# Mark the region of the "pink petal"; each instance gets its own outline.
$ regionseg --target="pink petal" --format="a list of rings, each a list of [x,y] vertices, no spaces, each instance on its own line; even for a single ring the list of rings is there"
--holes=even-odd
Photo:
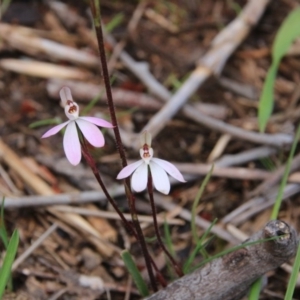
[[[172,164],[167,161],[160,159],[156,158],[152,158],[152,161],[159,165],[159,166],[165,170],[168,174],[176,179],[181,182],[186,182],[179,170]]]
[[[73,100],[70,88],[66,86],[65,86],[60,90],[59,94],[60,94],[61,101],[63,106],[66,106],[67,102],[67,100],[69,100],[73,101]]]
[[[95,125],[87,121],[80,118],[79,117],[76,121],[85,138],[86,138],[89,143],[95,147],[103,147],[105,143],[103,135],[99,128]]]
[[[131,164],[130,164],[122,169],[117,176],[117,179],[123,179],[130,176],[143,162],[143,160],[138,160],[140,161],[135,162]]]
[[[131,185],[133,190],[137,192],[140,192],[146,189],[148,178],[148,165],[144,163],[142,163],[136,170],[133,174],[132,178],[131,179]]]
[[[112,124],[105,120],[95,117],[79,117],[79,119],[82,119],[94,124],[101,127],[111,128],[115,127]]]
[[[151,173],[153,182],[154,183],[154,187],[160,192],[167,195],[170,191],[170,182],[167,174],[162,167],[155,163],[156,162],[151,161],[150,164]]]
[[[55,126],[49,130],[45,133],[43,134],[42,138],[46,138],[50,136],[55,135],[57,133],[69,123],[71,121],[66,121],[68,122],[65,122],[56,126]]]
[[[75,121],[71,121],[67,126],[64,137],[63,144],[65,153],[67,158],[71,164],[76,165],[80,162],[81,158],[81,147],[79,139]]]

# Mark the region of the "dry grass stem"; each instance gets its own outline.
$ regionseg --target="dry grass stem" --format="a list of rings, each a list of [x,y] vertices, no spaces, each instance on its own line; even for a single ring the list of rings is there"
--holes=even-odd
[[[42,62],[34,60],[10,59],[0,59],[0,67],[8,71],[13,71],[22,74],[36,77],[47,78],[75,79],[80,80],[85,80],[92,77],[92,74],[87,71],[79,69],[79,68],[63,66],[59,66],[56,64]]]

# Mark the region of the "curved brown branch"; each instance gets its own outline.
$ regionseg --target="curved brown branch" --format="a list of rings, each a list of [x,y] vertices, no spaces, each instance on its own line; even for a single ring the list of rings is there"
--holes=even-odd
[[[278,238],[246,247],[230,253],[207,264],[202,268],[175,281],[166,288],[156,293],[146,300],[161,300],[166,299],[173,300],[178,299],[227,300],[240,299],[247,291],[250,285],[257,279],[267,272],[278,267],[295,255],[298,243],[297,238],[296,231],[283,221],[274,220],[268,223],[263,229],[252,236],[247,242],[253,242],[274,237]]]

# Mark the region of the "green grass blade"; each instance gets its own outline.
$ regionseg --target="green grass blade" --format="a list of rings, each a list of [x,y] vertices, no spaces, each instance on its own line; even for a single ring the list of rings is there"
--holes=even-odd
[[[172,241],[170,230],[170,228],[165,218],[164,223],[164,237],[165,243],[170,254],[175,258],[175,253]],[[171,279],[174,279],[175,276],[174,275],[173,266],[170,261],[171,260],[167,259],[167,255],[165,255],[166,257],[167,267],[168,273]]]
[[[110,22],[105,25],[105,30],[108,32],[112,32],[114,29],[115,28],[119,26],[124,19],[124,14],[122,13],[118,13],[118,14],[114,16],[114,17]]]
[[[191,266],[197,254],[207,246],[211,241],[214,237],[215,236],[211,236],[205,243],[205,244],[198,242],[196,246],[192,252],[190,256],[184,265],[183,271],[185,275],[189,273],[193,270],[194,270],[194,267]],[[210,257],[205,257],[204,255],[206,261]]]
[[[87,115],[91,110],[97,103],[98,102],[105,91],[104,87],[103,89],[101,89],[99,93],[89,102],[89,104],[82,109],[81,114],[83,116]],[[110,80],[110,84],[112,85],[116,79],[115,75],[114,77],[113,75],[112,78]]]
[[[11,2],[11,0],[4,0],[1,2],[0,0],[0,19],[1,21],[2,17],[8,8]]]
[[[271,220],[273,220],[277,219],[281,204],[285,186],[286,186],[288,178],[290,171],[292,160],[294,156],[296,148],[297,145],[300,137],[300,123],[297,128],[296,134],[294,138],[294,139],[290,152],[286,166],[283,177],[280,184],[279,191],[276,198],[275,204],[274,204],[271,216]]]
[[[5,247],[6,250],[8,246],[8,237],[7,232],[4,221],[4,203],[5,199],[3,196],[1,208],[1,212],[0,229],[0,237]]]
[[[81,115],[85,116],[86,115],[87,115],[92,108],[96,105],[102,95],[104,91],[101,91],[100,93],[93,98],[87,106],[82,110]]]
[[[280,62],[282,58],[285,54],[294,40],[300,35],[300,8],[297,8],[290,13],[286,18],[282,24],[276,35],[273,45],[272,50],[272,63],[266,77],[262,93],[260,98],[259,105],[258,114],[259,126],[261,133],[265,130],[267,123],[272,113],[274,100],[273,101],[274,95],[274,85],[278,67]]]
[[[267,171],[271,171],[271,172],[276,170],[276,166],[275,164],[270,157],[264,157],[266,158],[262,158],[259,160],[260,162]]]
[[[300,265],[300,245],[299,243],[296,256],[293,267],[291,275],[289,281],[287,290],[285,296],[284,300],[292,300],[294,292],[298,277]]]
[[[17,230],[14,230],[14,231],[8,245],[7,249],[0,272],[0,298],[1,300],[4,293],[6,285],[11,273],[11,268],[15,258],[17,252],[19,241],[19,235]]]
[[[272,113],[273,109],[274,101],[273,96],[274,98],[274,92],[273,94],[275,80],[277,72],[278,65],[276,64],[272,64],[267,73],[262,92],[260,97],[258,109],[258,117],[259,127],[261,132],[264,132],[268,121]]]
[[[29,128],[35,128],[47,125],[52,125],[52,124],[56,125],[61,123],[62,122],[61,118],[53,118],[51,119],[47,119],[34,122],[29,125]]]
[[[183,269],[183,271],[185,274],[190,272],[190,268],[196,256],[203,247],[203,243],[206,239],[212,228],[215,224],[216,224],[217,220],[216,218],[211,224],[207,230],[206,230],[202,236],[198,241],[195,248],[194,249],[190,255],[188,259],[185,263]]]
[[[281,25],[276,35],[274,43],[272,49],[272,55],[274,60],[278,62],[280,61],[287,51],[292,43],[300,34],[300,8],[298,8],[291,11],[291,12],[285,19]]]
[[[288,176],[290,172],[291,163],[294,156],[297,144],[300,137],[300,123],[297,128],[296,134],[294,139],[288,159],[283,177],[281,181],[279,189],[271,215],[270,219],[273,220],[277,219],[280,208],[282,201],[283,192],[287,182]],[[251,299],[250,297],[249,300],[258,300],[259,298],[260,290],[259,285],[263,284],[261,283],[262,279],[261,278],[257,280],[257,282],[253,284],[250,290]]]
[[[259,299],[260,292],[262,287],[262,278],[260,278],[254,282],[251,287],[251,289],[249,293],[248,300],[255,300]]]
[[[241,13],[242,9],[241,5],[236,2],[237,1],[231,0],[229,2],[229,4],[230,8],[237,14],[235,15],[239,15]]]
[[[4,245],[5,249],[7,249],[9,241],[7,231],[4,220],[4,203],[5,199],[4,196],[2,200],[1,211],[0,229],[0,238],[2,241]],[[12,277],[10,275],[7,284],[8,289],[12,291],[13,287]]]
[[[172,241],[170,230],[169,226],[165,218],[164,223],[164,232],[166,245],[168,250],[172,256],[173,257],[175,257],[175,253]]]
[[[124,250],[121,254],[123,260],[136,285],[141,295],[141,296],[145,297],[149,295],[149,292],[146,284],[139,271],[128,250]]]
[[[300,245],[298,245],[298,248],[291,275],[289,281],[288,286],[284,300],[292,300],[298,276],[299,269],[300,265]],[[287,181],[287,177],[289,172],[289,167],[291,163],[292,158],[294,155],[295,149],[299,139],[300,133],[300,125],[298,125],[298,126],[295,138],[292,147],[288,161],[285,171],[284,178],[282,181],[283,182],[285,178]],[[274,205],[272,216],[273,217],[277,216],[279,208],[276,207],[276,210]],[[280,207],[280,203],[276,206]],[[282,199],[282,194],[281,197]],[[277,203],[277,198],[276,201]]]
[[[199,239],[197,235],[197,231],[195,219],[196,219],[196,211],[201,197],[207,184],[210,179],[211,175],[213,171],[214,166],[212,165],[211,169],[205,177],[200,187],[193,203],[192,210],[192,214],[191,227],[193,239],[196,245]]]

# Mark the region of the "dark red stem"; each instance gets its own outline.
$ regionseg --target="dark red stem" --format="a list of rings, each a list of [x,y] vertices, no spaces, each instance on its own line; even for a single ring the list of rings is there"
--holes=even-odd
[[[101,22],[100,13],[96,8],[94,0],[90,0],[91,5],[92,14],[94,18],[94,22],[99,51],[100,60],[101,62],[102,72],[105,88],[107,96],[107,103],[109,110],[110,115],[112,124],[113,124],[114,128],[113,127],[116,143],[117,149],[120,155],[122,161],[122,165],[124,168],[127,164],[127,161],[122,141],[118,125],[112,93],[111,89],[110,80],[106,57],[105,53],[104,40],[102,26]]]
[[[94,175],[97,181],[101,187],[104,193],[108,200],[120,217],[127,231],[131,234],[135,236],[136,236],[136,233],[130,222],[125,218],[123,214],[120,210],[115,201],[110,195],[107,190],[102,180],[99,172],[97,168],[94,160],[91,156],[87,149],[87,148],[83,141],[82,146],[82,153],[93,172]]]
[[[116,142],[116,146],[120,156],[122,163],[123,167],[127,166],[127,161],[123,144],[121,138],[116,115],[115,108],[110,85],[110,80],[105,52],[103,33],[101,22],[99,1],[95,0],[90,0],[90,5],[94,21],[95,30],[98,43],[99,53],[101,63],[103,79],[104,81],[107,97],[107,102],[109,109],[112,124],[114,125],[114,133]],[[155,265],[149,254],[143,233],[139,222],[138,217],[135,206],[135,200],[133,195],[130,189],[130,183],[129,179],[125,179],[125,184],[126,192],[133,223],[135,229],[137,240],[139,243],[142,251],[152,287],[154,291],[157,291],[157,286],[156,282],[151,265]]]
[[[153,219],[154,227],[157,239],[160,246],[172,263],[175,270],[178,275],[178,276],[182,277],[184,275],[182,270],[180,266],[178,264],[165,246],[162,240],[159,230],[157,219],[157,215],[156,208],[153,195],[153,185],[151,172],[149,166],[148,179],[148,183],[147,185],[150,202],[152,210]]]
[[[135,212],[132,216],[133,225],[125,218],[123,214],[118,207],[116,202],[110,195],[106,188],[105,184],[103,182],[97,167],[94,160],[88,151],[86,143],[84,139],[82,139],[82,153],[88,164],[92,170],[95,177],[97,181],[101,187],[108,200],[120,217],[125,227],[130,234],[134,235],[136,239],[139,243],[141,247],[144,256],[147,269],[152,271],[153,283],[151,281],[152,286],[154,282],[153,290],[155,285],[157,291],[157,287],[154,275],[151,267],[151,263],[156,272],[159,282],[164,288],[167,284],[164,278],[158,269],[156,265],[148,252],[146,244],[144,238],[140,241],[140,236],[144,237],[139,225],[139,221],[136,217],[135,205],[133,210],[132,208],[129,210]],[[131,203],[135,202],[134,196]],[[140,229],[141,230],[137,232],[135,231]],[[126,188],[126,194],[128,189]]]

